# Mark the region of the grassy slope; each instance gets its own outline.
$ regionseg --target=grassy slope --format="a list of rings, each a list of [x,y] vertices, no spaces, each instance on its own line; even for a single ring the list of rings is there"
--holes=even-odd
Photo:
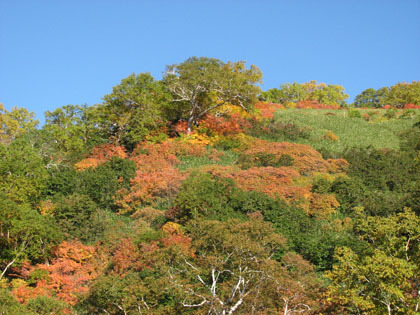
[[[301,127],[311,127],[311,137],[308,139],[301,139],[296,142],[312,145],[316,149],[326,149],[331,152],[340,152],[347,147],[365,147],[370,145],[377,148],[384,148],[399,149],[399,144],[398,134],[412,126],[414,122],[419,120],[420,110],[415,111],[415,116],[412,118],[398,118],[388,119],[380,116],[385,114],[385,110],[379,111],[379,115],[370,121],[360,118],[350,118],[347,110],[286,109],[278,111],[275,115],[276,120],[285,122],[292,121]],[[339,141],[331,141],[322,137],[330,130],[339,137]],[[360,110],[362,115],[373,110]]]

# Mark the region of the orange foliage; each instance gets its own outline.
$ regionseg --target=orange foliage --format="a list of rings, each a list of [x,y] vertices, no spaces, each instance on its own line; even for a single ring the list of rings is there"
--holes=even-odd
[[[143,266],[142,262],[140,260],[140,253],[138,249],[130,238],[126,238],[121,240],[118,246],[113,253],[111,260],[113,265],[113,270],[119,274],[124,275],[129,270],[138,270],[138,271],[142,270]]]
[[[339,138],[335,133],[331,131],[327,131],[323,136],[323,140],[324,139],[332,141],[338,141],[339,139]]]
[[[50,264],[39,264],[30,268],[31,271],[38,270],[46,270],[49,279],[41,279],[37,281],[35,288],[27,287],[19,287],[12,291],[13,295],[21,302],[25,302],[29,299],[38,295],[54,296],[68,304],[75,305],[78,300],[78,296],[88,292],[88,283],[97,277],[102,267],[100,261],[97,257],[96,249],[92,246],[87,246],[77,241],[64,242],[54,251],[54,257]]]
[[[327,161],[329,165],[329,172],[333,174],[344,173],[348,170],[349,164],[345,159],[327,159]]]
[[[187,175],[182,173],[173,167],[169,167],[154,171],[145,172],[138,170],[135,177],[131,181],[130,191],[128,192],[124,190],[120,192],[120,198],[116,200],[116,204],[121,207],[120,213],[124,213],[131,212],[143,204],[153,203],[158,198],[166,198],[175,195]]]
[[[208,156],[210,160],[216,161],[220,161],[220,157],[222,157],[226,154],[222,151],[218,151],[217,149],[212,149],[210,154]]]
[[[127,156],[125,148],[121,146],[117,146],[112,144],[103,144],[105,145],[98,146],[92,149],[92,151],[88,158],[82,160],[75,164],[75,170],[82,171],[90,167],[95,168],[107,161],[111,160],[111,158],[115,156],[125,159]]]
[[[52,297],[52,292],[45,287],[45,280],[41,280],[37,282],[40,284],[35,287],[28,286],[27,282],[22,281],[21,285],[18,286],[11,291],[12,294],[16,299],[19,303],[27,303],[30,299],[34,299],[38,296],[43,296]]]
[[[206,154],[206,150],[203,145],[186,143],[181,141],[171,141],[169,140],[158,144],[146,143],[140,143],[129,158],[135,162],[137,168],[136,175],[130,182],[131,186],[129,191],[121,190],[115,203],[121,207],[120,213],[127,213],[132,211],[144,204],[153,204],[158,198],[167,198],[175,195],[181,185],[187,174],[182,173],[174,167],[179,163],[177,156],[187,155],[194,156],[202,156]]]
[[[215,133],[219,135],[229,135],[241,133],[246,129],[252,128],[249,121],[243,118],[237,113],[233,113],[228,116],[217,117],[213,115],[207,115],[204,119],[200,121],[200,127],[204,127],[211,131],[211,132]]]
[[[411,104],[407,104],[402,108],[407,109],[420,109],[420,105]]]
[[[284,109],[285,108],[283,105],[279,104],[271,103],[260,102],[255,105],[255,107],[258,111],[259,109],[260,114],[256,117],[258,117],[262,119],[270,119],[274,117],[274,113],[280,109]]]
[[[245,191],[258,191],[266,194],[274,198],[279,197],[285,200],[292,200],[297,201],[310,193],[310,187],[301,187],[294,184],[293,179],[300,176],[297,171],[289,167],[281,167],[277,168],[271,167],[254,167],[247,170],[243,170],[235,174],[235,178],[234,179],[239,188]]]
[[[277,197],[281,198],[287,201],[297,201],[310,195],[310,184],[303,187],[296,184],[294,180],[300,177],[299,172],[292,168],[288,167],[281,167],[277,168],[273,167],[255,167],[245,170],[241,170],[240,168],[233,166],[226,166],[212,165],[208,166],[202,167],[202,171],[212,175],[214,177],[228,178],[233,179],[236,184],[241,190],[248,191],[256,191],[264,193],[274,198]]]
[[[323,217],[328,217],[336,212],[336,210],[340,205],[336,198],[332,195],[324,194],[312,193],[309,199],[310,204],[308,210],[307,208],[307,213],[312,216]]]

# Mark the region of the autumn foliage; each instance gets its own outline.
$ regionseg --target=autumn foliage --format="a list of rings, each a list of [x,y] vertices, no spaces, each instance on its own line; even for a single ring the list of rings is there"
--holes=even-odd
[[[124,147],[111,144],[107,144],[99,146],[92,149],[91,154],[86,158],[82,160],[75,164],[75,170],[82,171],[90,167],[95,168],[100,165],[107,161],[111,160],[111,158],[115,156],[123,159],[127,157],[126,151]]]
[[[49,264],[39,264],[35,266],[26,266],[27,269],[23,268],[23,276],[30,278],[34,275],[39,274],[40,276],[34,280],[34,286],[23,285],[12,290],[13,295],[21,302],[26,302],[31,298],[40,295],[52,296],[71,305],[75,305],[80,296],[88,292],[90,281],[96,278],[101,271],[102,265],[96,250],[93,246],[86,246],[77,241],[65,241],[55,250],[53,258]]]

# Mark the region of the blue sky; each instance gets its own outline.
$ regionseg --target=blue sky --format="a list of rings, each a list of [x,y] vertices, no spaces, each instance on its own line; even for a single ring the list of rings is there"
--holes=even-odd
[[[286,1],[262,0],[258,1],[238,0],[166,0],[144,1],[112,0],[53,0],[0,0],[0,100],[8,110],[13,106],[26,107],[42,121],[44,112],[68,104],[95,104],[125,77],[132,73],[150,72],[156,79],[160,79],[166,65],[181,62],[191,56],[206,56],[228,61],[244,60],[259,67],[264,75],[264,91],[287,82],[306,82],[311,80],[344,86],[351,100],[364,89],[393,85],[398,82],[420,80],[420,0],[393,1],[381,0],[292,0]]]

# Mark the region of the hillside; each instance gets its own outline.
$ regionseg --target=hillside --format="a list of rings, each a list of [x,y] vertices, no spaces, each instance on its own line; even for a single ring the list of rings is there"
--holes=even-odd
[[[420,109],[376,108],[362,109],[336,104],[327,105],[311,100],[283,103],[257,102],[259,72],[256,68],[245,69],[243,63],[224,63],[208,58],[192,58],[174,68],[167,81],[155,81],[149,74],[131,75],[104,97],[104,103],[92,107],[68,105],[46,114],[46,124],[37,130],[32,115],[23,109],[18,112],[26,119],[16,119],[16,112],[2,114],[3,130],[0,147],[0,314],[382,314],[417,314],[419,305],[420,263]],[[213,80],[211,84],[193,69],[197,65],[207,68]],[[311,95],[321,95],[325,85],[310,82]],[[339,92],[340,104],[345,96],[344,89],[333,86]],[[190,94],[185,92],[189,87],[196,92]]]

